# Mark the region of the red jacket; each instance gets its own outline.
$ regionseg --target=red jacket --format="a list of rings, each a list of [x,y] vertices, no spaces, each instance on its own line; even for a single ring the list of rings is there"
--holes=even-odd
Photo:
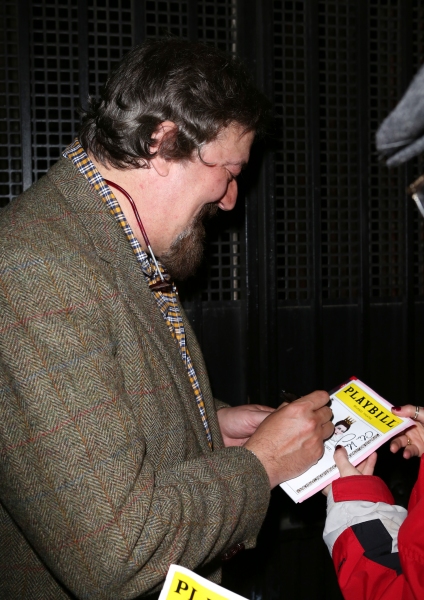
[[[389,490],[382,480],[374,476],[352,476],[339,479],[332,484],[332,492],[328,498],[327,518],[324,537],[332,555],[340,587],[346,600],[424,600],[424,471],[423,456],[421,460],[419,477],[412,492],[407,513],[402,507],[395,506],[393,498]]]

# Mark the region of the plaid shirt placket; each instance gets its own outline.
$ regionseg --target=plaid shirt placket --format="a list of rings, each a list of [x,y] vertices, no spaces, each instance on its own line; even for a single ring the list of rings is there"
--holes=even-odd
[[[160,279],[159,274],[155,274],[155,267],[153,261],[144,251],[132,231],[119,204],[110,188],[105,182],[102,176],[91,161],[77,139],[63,152],[63,156],[71,160],[79,171],[97,191],[115,218],[122,227],[140,265],[147,283],[154,283]],[[186,367],[207,438],[209,446],[212,450],[212,438],[209,426],[202,394],[195,370],[187,346],[184,325],[178,304],[176,288],[174,284],[171,292],[151,291],[173,337],[177,341],[182,359]],[[159,267],[162,273],[166,273],[164,267],[159,262]]]

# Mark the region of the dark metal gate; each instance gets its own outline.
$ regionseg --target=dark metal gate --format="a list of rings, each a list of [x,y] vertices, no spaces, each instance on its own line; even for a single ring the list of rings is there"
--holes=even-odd
[[[110,69],[129,48],[143,39],[171,34],[208,43],[238,54],[247,62],[258,84],[274,102],[276,117],[272,141],[255,149],[250,168],[242,180],[238,205],[232,214],[220,216],[211,227],[207,260],[199,278],[183,287],[185,305],[202,344],[216,396],[236,405],[248,400],[276,405],[280,387],[303,393],[319,387],[329,389],[354,373],[394,403],[421,402],[424,318],[424,230],[412,205],[406,201],[405,188],[423,166],[418,163],[390,171],[378,161],[373,142],[377,126],[395,104],[424,57],[424,0],[36,0],[1,0],[0,11],[0,203],[7,203],[51,167],[79,127],[78,105],[85,106],[89,94],[96,96]],[[252,554],[250,574],[238,588],[252,597],[338,598],[330,566],[307,552],[325,552],[317,541],[324,511],[319,499],[295,508],[279,495],[260,545],[260,553]],[[386,474],[400,502],[406,502],[412,472],[395,460]],[[286,542],[292,535],[291,556],[308,557],[308,582],[282,551],[281,534]],[[382,472],[388,462],[383,451]]]

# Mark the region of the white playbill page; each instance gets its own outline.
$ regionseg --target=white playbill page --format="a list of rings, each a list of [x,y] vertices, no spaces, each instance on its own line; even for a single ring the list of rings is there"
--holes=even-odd
[[[356,466],[389,439],[414,424],[413,420],[396,416],[391,412],[392,405],[381,397],[365,384],[353,376],[348,382],[343,384],[330,394],[331,406],[334,416],[333,421],[335,428],[333,436],[325,442],[325,451],[321,459],[304,474],[280,484],[283,490],[296,502],[301,502],[321,490],[340,476],[334,461],[333,456],[336,445],[343,445],[346,449],[351,463]]]

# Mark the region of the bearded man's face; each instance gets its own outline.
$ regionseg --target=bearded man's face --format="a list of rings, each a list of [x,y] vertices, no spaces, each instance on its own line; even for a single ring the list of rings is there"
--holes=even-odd
[[[248,160],[255,132],[245,131],[243,127],[237,124],[232,124],[221,131],[216,139],[204,145],[201,149],[201,154],[194,156],[192,160],[170,162],[163,177],[166,185],[166,226],[162,230],[162,234],[156,241],[156,248],[163,246],[156,253],[173,278],[180,280],[185,279],[194,273],[202,260],[205,232],[203,223],[206,218],[215,214],[218,208],[224,211],[232,210],[236,204],[237,194],[237,177]]]

